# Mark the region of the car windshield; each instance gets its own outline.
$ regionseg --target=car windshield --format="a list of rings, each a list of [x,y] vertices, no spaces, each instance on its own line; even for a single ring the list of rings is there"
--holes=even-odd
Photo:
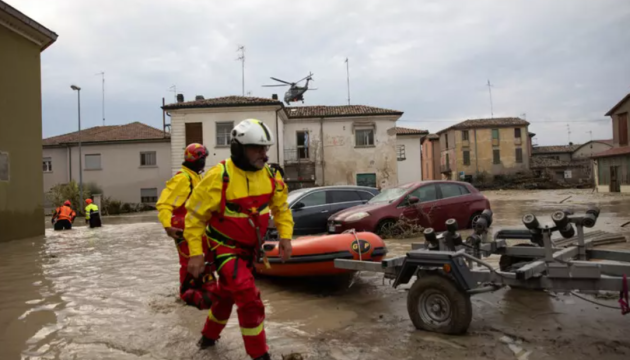
[[[296,190],[292,191],[288,194],[287,203],[291,205],[296,199],[306,192],[306,189],[299,189],[301,190]]]
[[[398,199],[407,192],[408,188],[392,188],[383,190],[377,195],[367,202],[370,204],[379,203],[390,203]]]

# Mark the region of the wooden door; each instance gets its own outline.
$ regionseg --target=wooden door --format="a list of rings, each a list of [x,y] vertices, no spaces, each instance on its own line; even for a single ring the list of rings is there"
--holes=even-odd
[[[196,143],[203,144],[203,126],[201,122],[195,123],[185,123],[185,136],[186,146],[192,143]]]
[[[610,169],[610,192],[620,192],[620,186],[618,178],[618,171],[619,167],[617,166],[611,166]]]

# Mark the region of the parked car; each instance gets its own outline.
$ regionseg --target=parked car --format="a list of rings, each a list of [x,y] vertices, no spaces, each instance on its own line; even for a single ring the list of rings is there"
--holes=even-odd
[[[455,218],[461,228],[470,228],[475,217],[479,215],[485,209],[490,209],[490,201],[469,183],[453,181],[423,181],[406,184],[393,188],[383,190],[366,204],[341,211],[329,217],[329,233],[340,233],[346,230],[354,228],[358,231],[367,231],[382,233],[385,228],[395,223],[402,215],[408,219],[424,227],[432,227],[437,231],[445,230],[445,221],[451,218]]]
[[[323,233],[327,233],[327,220],[330,215],[349,208],[367,203],[370,199],[379,194],[379,190],[371,187],[355,186],[327,186],[322,187],[298,189],[290,192],[288,196],[288,203],[293,215],[295,235],[306,235]],[[277,237],[277,231],[271,217],[267,234],[268,238],[272,239]]]

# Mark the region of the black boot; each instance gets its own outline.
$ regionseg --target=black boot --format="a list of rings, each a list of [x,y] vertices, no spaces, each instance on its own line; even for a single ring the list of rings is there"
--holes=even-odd
[[[206,349],[215,345],[216,344],[216,340],[208,338],[202,335],[201,339],[198,341],[197,345],[201,350]]]
[[[254,359],[255,360],[271,360],[271,358],[269,354],[270,353],[265,353],[265,354],[261,356]]]

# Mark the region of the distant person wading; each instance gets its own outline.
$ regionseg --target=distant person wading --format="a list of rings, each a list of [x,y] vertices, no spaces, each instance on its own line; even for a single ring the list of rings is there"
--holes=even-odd
[[[94,204],[92,199],[86,199],[85,201],[87,205],[85,208],[85,214],[86,224],[89,224],[89,227],[92,228],[101,227],[101,220],[98,205]]]
[[[51,223],[54,224],[54,230],[58,231],[61,230],[67,230],[72,229],[72,225],[76,217],[76,213],[71,207],[71,202],[68,200],[66,200],[63,205],[57,208],[51,220]]]

